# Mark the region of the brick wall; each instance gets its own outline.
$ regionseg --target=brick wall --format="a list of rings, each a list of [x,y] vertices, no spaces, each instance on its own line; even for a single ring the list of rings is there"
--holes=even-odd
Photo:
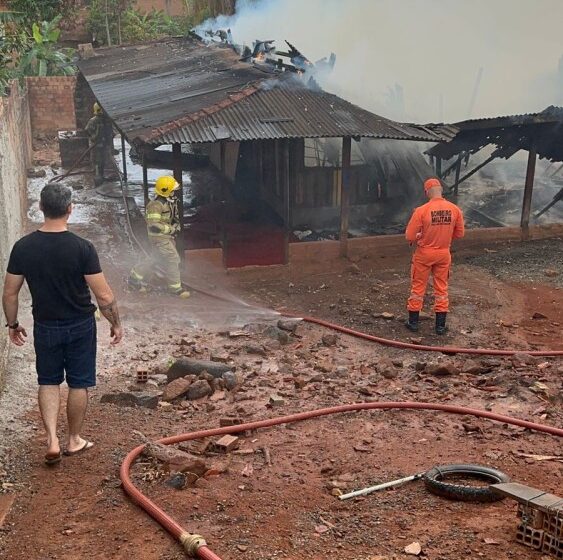
[[[13,82],[9,96],[0,98],[0,230],[2,234],[0,238],[0,284],[3,284],[4,276],[8,258],[12,246],[22,232],[27,201],[27,169],[31,161],[32,155],[31,142],[32,138],[27,93],[21,90],[17,82]],[[0,329],[0,388],[2,381],[8,349],[7,329]]]
[[[185,15],[185,5],[183,0],[137,0],[135,4],[135,8],[140,11],[146,13],[154,9],[155,10],[162,11],[170,16],[180,16]]]
[[[73,76],[56,76],[52,77],[30,77],[25,79],[29,94],[29,104],[32,130],[32,134],[53,134],[60,130],[76,130],[74,99],[74,92],[77,79]]]

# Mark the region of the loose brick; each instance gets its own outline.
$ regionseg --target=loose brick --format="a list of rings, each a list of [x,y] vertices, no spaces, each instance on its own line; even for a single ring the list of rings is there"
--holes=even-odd
[[[227,453],[231,451],[237,447],[239,443],[239,438],[235,436],[230,435],[226,435],[216,441],[214,445],[216,449],[220,452]]]

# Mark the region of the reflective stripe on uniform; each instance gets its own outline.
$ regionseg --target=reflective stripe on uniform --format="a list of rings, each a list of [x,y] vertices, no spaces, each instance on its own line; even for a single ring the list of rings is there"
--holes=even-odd
[[[177,283],[175,284],[169,284],[169,288],[172,289],[176,290],[177,289],[181,289],[182,287],[181,283]]]
[[[148,213],[146,216],[147,220],[160,220],[162,216],[161,214],[155,213]]]
[[[135,269],[132,269],[130,273],[131,276],[136,280],[143,280],[143,276],[136,272]]]

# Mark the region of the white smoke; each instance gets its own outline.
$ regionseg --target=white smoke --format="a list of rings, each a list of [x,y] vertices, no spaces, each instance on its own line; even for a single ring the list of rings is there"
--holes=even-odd
[[[479,69],[484,69],[471,117],[478,117],[540,111],[548,105],[563,103],[563,70],[557,70],[563,51],[561,24],[563,20],[563,0],[238,0],[235,15],[206,21],[199,29],[231,28],[235,42],[250,45],[255,39],[276,40],[277,49],[283,50],[286,38],[313,62],[334,52],[337,56],[334,72],[322,82],[324,88],[377,113],[392,118],[425,122],[464,120],[468,117],[472,95]]]

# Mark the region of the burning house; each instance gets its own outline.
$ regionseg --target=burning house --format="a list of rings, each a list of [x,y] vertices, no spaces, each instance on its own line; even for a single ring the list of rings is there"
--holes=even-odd
[[[411,190],[432,172],[422,156],[404,149],[406,142],[440,142],[453,137],[448,129],[395,122],[372,113],[322,90],[315,81],[315,73],[330,70],[334,55],[313,64],[290,43],[286,52],[276,51],[271,41],[256,41],[252,48],[238,48],[230,43],[228,31],[205,42],[196,36],[168,39],[147,44],[99,49],[79,62],[81,100],[92,99],[83,92],[89,88],[121,134],[140,156],[144,167],[144,201],[148,196],[147,167],[157,154],[163,157],[168,148],[168,166],[181,181],[183,169],[191,172],[191,183],[183,189],[184,227],[183,243],[188,250],[210,250],[220,254],[226,266],[287,263],[300,240],[315,238],[307,233],[308,229],[325,229],[327,238],[338,239],[341,254],[346,255],[349,232],[359,223],[371,223],[377,230],[377,217],[405,211],[404,199],[412,199]],[[193,163],[209,160],[208,169]]]

